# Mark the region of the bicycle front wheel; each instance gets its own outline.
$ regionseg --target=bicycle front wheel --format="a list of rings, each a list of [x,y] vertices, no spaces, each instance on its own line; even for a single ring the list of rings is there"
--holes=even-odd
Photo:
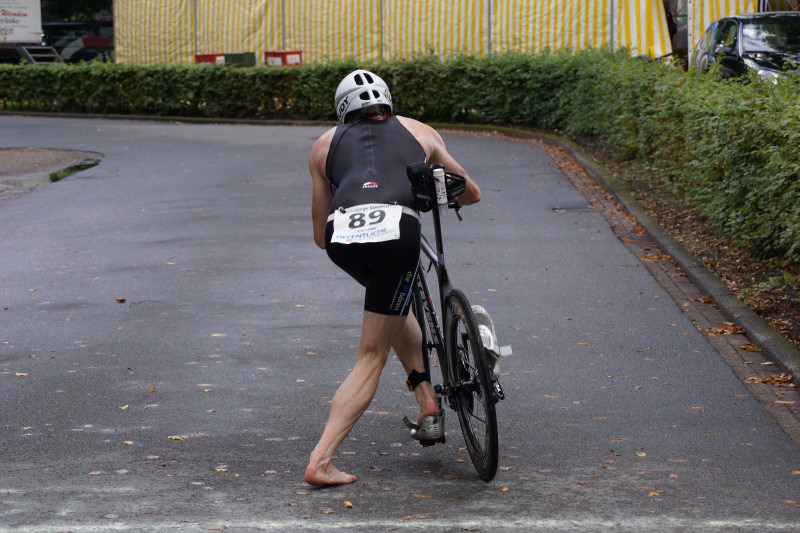
[[[498,465],[498,438],[495,406],[489,369],[476,320],[468,301],[461,291],[454,288],[446,298],[445,316],[446,330],[446,350],[450,375],[449,395],[457,413],[470,457],[481,479],[488,482],[494,478]]]

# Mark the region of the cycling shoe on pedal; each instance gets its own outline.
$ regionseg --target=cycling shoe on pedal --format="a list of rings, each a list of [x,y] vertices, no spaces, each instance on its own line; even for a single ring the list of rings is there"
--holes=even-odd
[[[440,414],[427,416],[423,418],[420,424],[412,423],[407,416],[403,416],[403,422],[410,430],[412,438],[419,441],[424,446],[430,446],[439,443],[445,443],[444,422],[444,410]]]

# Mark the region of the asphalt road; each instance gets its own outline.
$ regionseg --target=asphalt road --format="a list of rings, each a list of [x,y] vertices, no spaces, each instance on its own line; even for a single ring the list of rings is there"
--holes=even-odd
[[[307,155],[322,126],[191,125],[155,122],[0,116],[0,146],[69,149],[103,154],[99,166],[0,204],[0,528],[4,531],[286,530],[569,531],[799,531],[800,511],[800,450],[753,397],[713,348],[598,215],[538,145],[489,135],[445,133],[447,145],[483,188],[484,201],[463,210],[464,222],[449,218],[445,230],[448,266],[454,283],[493,314],[502,344],[512,344],[515,354],[502,362],[507,399],[498,406],[501,459],[497,479],[486,485],[473,474],[453,412],[448,415],[448,444],[422,450],[407,434],[400,417],[416,415],[399,361],[389,361],[374,403],[343,446],[337,465],[360,478],[354,485],[316,490],[302,483],[303,470],[325,420],[331,396],[353,362],[360,327],[361,289],[333,266],[311,239]]]

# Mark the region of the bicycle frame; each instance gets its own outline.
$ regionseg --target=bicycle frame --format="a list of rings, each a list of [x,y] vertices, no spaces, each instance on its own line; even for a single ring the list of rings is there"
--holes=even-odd
[[[445,302],[446,298],[453,288],[446,269],[443,248],[440,214],[436,207],[432,211],[436,248],[432,246],[423,233],[420,237],[422,254],[427,257],[436,274],[441,315],[445,317]],[[425,317],[428,321],[428,330],[433,338],[424,338],[429,344],[429,348],[437,347],[437,354],[444,354],[444,343],[447,333],[447,324],[438,319],[438,315],[434,306],[424,272],[420,272],[416,279],[416,290],[420,301],[428,310]],[[448,362],[446,357],[440,357],[439,363],[442,367],[442,371],[444,382],[442,386],[436,386],[437,392],[446,396],[445,392],[449,384],[449,375]],[[427,352],[424,358],[425,370],[430,374],[430,358]],[[420,257],[420,270],[422,270],[422,257]],[[416,319],[422,320],[423,316]],[[426,336],[425,331],[422,336]]]

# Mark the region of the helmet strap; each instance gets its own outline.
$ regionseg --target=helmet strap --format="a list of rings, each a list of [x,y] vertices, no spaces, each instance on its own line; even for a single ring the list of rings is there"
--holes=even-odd
[[[388,106],[381,104],[373,105],[348,113],[345,122],[350,123],[356,122],[363,119],[370,119],[373,117],[381,116],[385,119],[391,117],[391,110]]]

